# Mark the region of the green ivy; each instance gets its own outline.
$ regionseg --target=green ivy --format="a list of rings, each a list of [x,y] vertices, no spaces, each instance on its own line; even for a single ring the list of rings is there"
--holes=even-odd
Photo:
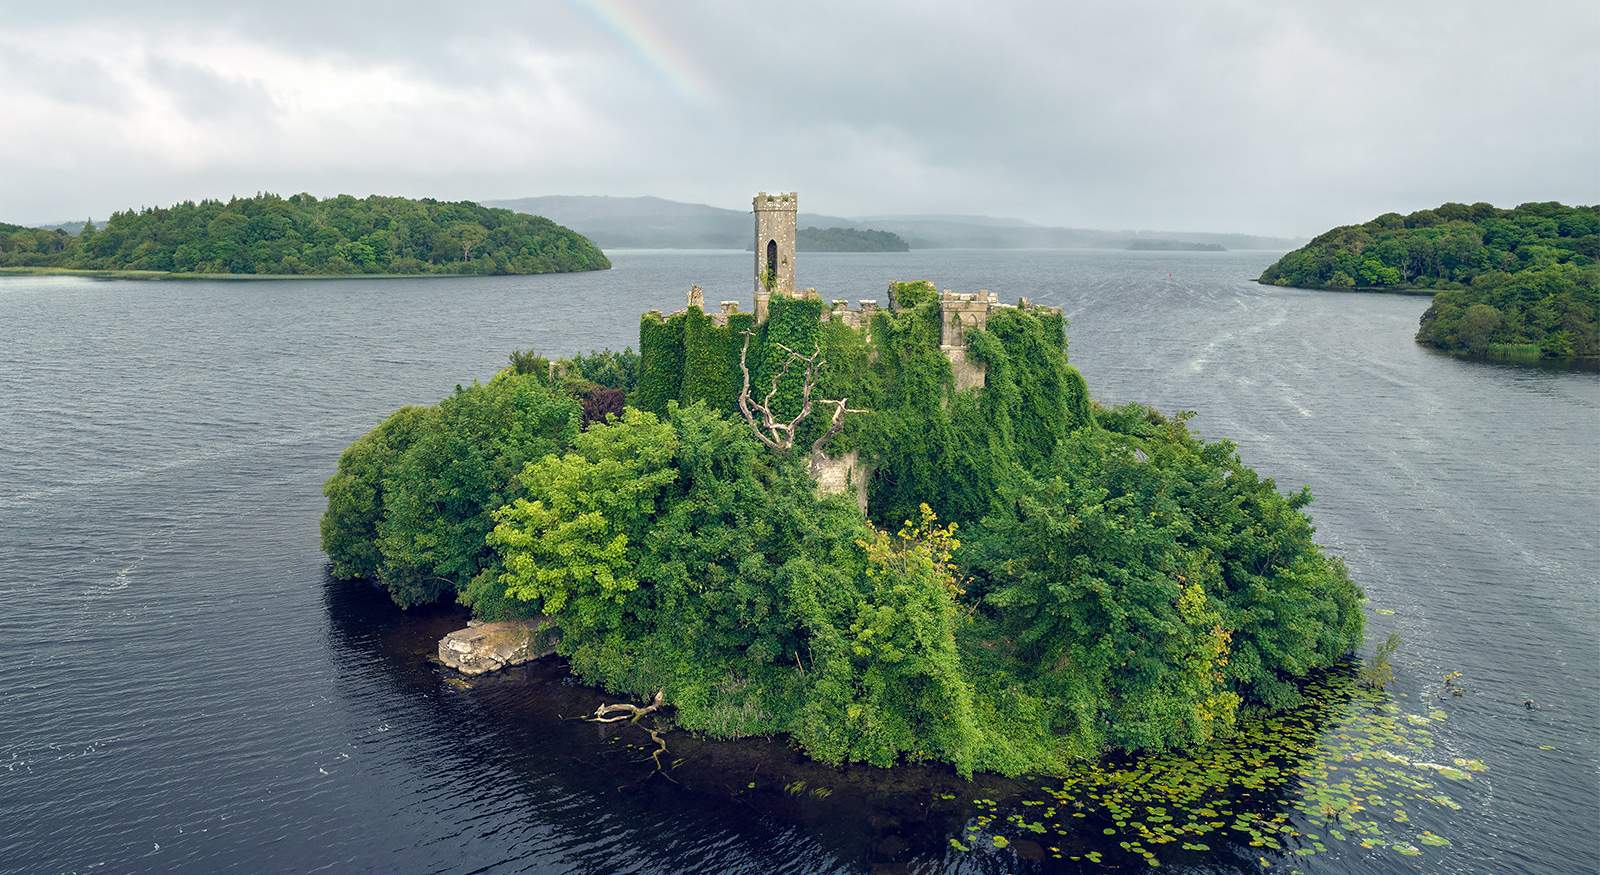
[[[684,341],[686,314],[677,314],[664,319],[655,313],[647,313],[640,320],[640,356],[638,384],[631,400],[633,405],[641,409],[657,413],[664,413],[669,402],[678,400],[682,385],[685,354]]]

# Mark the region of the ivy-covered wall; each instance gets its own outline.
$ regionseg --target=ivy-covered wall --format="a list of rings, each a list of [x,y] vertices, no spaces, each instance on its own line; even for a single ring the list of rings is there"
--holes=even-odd
[[[752,393],[762,397],[770,389],[773,377],[782,370],[786,357],[779,344],[803,356],[811,355],[820,344],[822,303],[819,299],[775,296],[770,300],[768,320],[763,326],[760,364],[752,367]],[[803,368],[791,367],[789,373],[781,382],[771,408],[775,416],[781,419],[791,418],[799,412],[803,385]]]
[[[685,315],[683,342],[683,364],[680,400],[685,405],[703,400],[710,409],[730,414],[736,410],[738,394],[742,385],[742,375],[739,369],[739,357],[746,331],[754,328],[754,316],[750,314],[732,314],[725,325],[719,326],[697,307],[690,307]]]
[[[676,314],[664,320],[654,313],[647,313],[640,320],[640,370],[638,383],[631,401],[633,406],[659,414],[665,414],[668,402],[679,399],[683,378],[685,354],[684,341],[686,314]]]
[[[754,329],[749,357],[752,395],[763,397],[786,357],[779,344],[807,356],[820,346],[826,363],[819,375],[814,398],[847,398],[851,407],[870,411],[848,417],[845,429],[827,444],[831,454],[857,450],[874,472],[869,488],[869,516],[890,528],[916,516],[925,501],[944,519],[972,522],[989,512],[1000,489],[1045,466],[1067,435],[1093,420],[1083,377],[1068,364],[1064,319],[1054,310],[998,308],[990,313],[987,330],[970,331],[968,354],[985,365],[987,376],[984,391],[957,393],[951,364],[940,348],[941,318],[938,290],[929,282],[892,283],[896,310],[880,310],[872,316],[871,336],[834,318],[824,322],[820,299],[773,297],[767,323],[755,328],[750,314],[737,314],[723,327],[695,306],[664,321],[647,316],[641,325],[642,362],[635,407],[664,412],[668,400],[703,401],[712,409],[735,415],[742,378],[738,363],[745,330]],[[803,377],[796,368],[781,383],[773,405],[776,416],[788,417],[798,413]],[[818,405],[796,440],[805,447],[826,427],[832,408]]]

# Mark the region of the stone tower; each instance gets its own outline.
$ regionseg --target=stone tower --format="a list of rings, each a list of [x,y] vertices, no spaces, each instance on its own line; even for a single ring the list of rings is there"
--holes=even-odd
[[[768,302],[772,294],[793,295],[795,291],[795,259],[797,204],[797,194],[793,192],[773,194],[761,192],[752,200],[755,223],[755,306],[757,323],[764,322],[767,316]]]
[[[943,291],[940,297],[941,323],[941,349],[952,365],[957,391],[986,386],[986,369],[984,365],[970,356],[968,345],[968,335],[971,331],[985,329],[991,309],[998,305],[997,296],[985,289],[975,293],[962,293]]]

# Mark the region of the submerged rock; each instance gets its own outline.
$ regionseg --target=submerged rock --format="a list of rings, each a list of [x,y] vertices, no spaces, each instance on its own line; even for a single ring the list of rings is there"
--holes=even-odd
[[[547,618],[469,623],[469,627],[448,633],[438,643],[438,658],[442,663],[467,675],[477,675],[529,662],[553,653],[558,634],[549,624]]]

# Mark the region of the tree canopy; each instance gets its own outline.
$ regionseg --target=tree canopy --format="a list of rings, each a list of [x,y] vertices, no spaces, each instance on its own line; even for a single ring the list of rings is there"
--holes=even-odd
[[[1493,271],[1478,275],[1467,289],[1438,292],[1422,318],[1416,340],[1427,345],[1462,354],[1510,359],[1600,359],[1600,266],[1554,263],[1515,272]]]
[[[1559,263],[1571,263],[1581,267],[1593,265],[1600,256],[1600,206],[1566,206],[1556,202],[1528,203],[1506,211],[1485,203],[1469,205],[1451,203],[1405,216],[1389,212],[1363,224],[1336,228],[1318,236],[1305,246],[1287,254],[1263,271],[1260,282],[1308,288],[1423,289],[1462,289],[1483,272],[1512,272]]]
[[[1332,289],[1419,289],[1439,292],[1422,318],[1417,341],[1434,347],[1463,354],[1512,358],[1572,359],[1600,357],[1600,206],[1571,206],[1547,202],[1524,204],[1508,211],[1485,204],[1451,204],[1402,216],[1391,212],[1361,225],[1332,229],[1268,267],[1259,280],[1276,285]]]
[[[226,201],[210,200],[114,213],[102,228],[88,222],[79,234],[0,225],[0,266],[135,270],[194,273],[299,275],[388,274],[521,274],[602,269],[611,266],[603,253],[588,239],[545,218],[484,207],[474,203],[372,196],[360,199],[346,195],[321,200],[307,193],[284,197],[264,194]]]

